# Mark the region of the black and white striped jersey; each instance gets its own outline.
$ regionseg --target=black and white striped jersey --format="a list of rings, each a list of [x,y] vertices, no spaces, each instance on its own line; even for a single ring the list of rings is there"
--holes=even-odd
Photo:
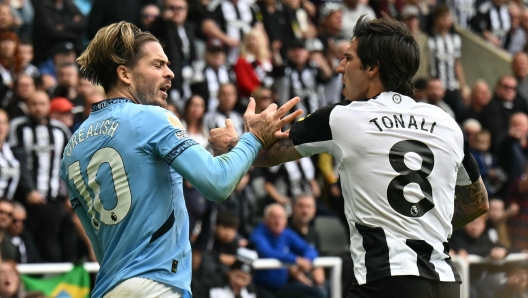
[[[236,111],[232,111],[227,115],[217,110],[216,111],[207,113],[204,116],[204,125],[209,131],[215,128],[225,127],[225,122],[227,119],[231,119],[236,130],[238,135],[241,136],[244,132],[244,127],[243,116]]]
[[[434,34],[428,38],[428,46],[431,54],[430,61],[430,66],[431,76],[438,78],[441,80],[446,90],[454,90],[458,89],[458,82],[455,70],[455,64],[456,60],[461,58],[462,52],[462,42],[460,36],[455,33],[449,33],[444,36],[438,34]]]
[[[11,128],[10,133],[10,145],[15,153],[19,150],[23,150],[26,160],[20,162],[26,166],[28,175],[27,179],[28,187],[39,192],[47,198],[53,200],[58,196],[60,185],[60,164],[63,150],[71,135],[69,129],[61,122],[54,119],[49,119],[48,125],[42,125],[36,124],[27,117],[24,116],[13,119],[10,124]]]
[[[20,177],[20,165],[19,161],[15,158],[12,152],[8,143],[4,142],[0,152],[0,197],[2,197],[11,200],[14,196],[19,183]]]
[[[360,285],[383,277],[401,275],[413,275],[441,281],[460,281],[459,275],[450,261],[447,242],[452,232],[451,220],[453,215],[455,185],[468,185],[479,179],[478,166],[470,153],[461,128],[452,117],[439,108],[425,103],[416,103],[412,98],[391,92],[385,92],[367,101],[346,101],[324,107],[291,127],[290,136],[297,150],[305,157],[326,151],[335,157],[345,200],[345,213],[349,223],[354,274]]]

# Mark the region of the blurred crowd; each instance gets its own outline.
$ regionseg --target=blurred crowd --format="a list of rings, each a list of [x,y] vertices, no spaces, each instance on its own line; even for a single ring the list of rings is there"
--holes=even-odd
[[[71,135],[90,114],[92,104],[105,99],[104,90],[85,79],[79,71],[76,59],[99,29],[114,22],[128,21],[153,34],[162,42],[174,75],[167,107],[179,116],[192,138],[212,152],[207,141],[210,129],[223,126],[227,118],[231,118],[239,134],[243,133],[243,115],[250,96],[255,97],[258,113],[273,103],[281,104],[296,95],[302,99],[298,106],[306,115],[321,107],[343,101],[341,76],[335,70],[351,40],[353,27],[361,14],[374,19],[384,13],[399,19],[408,26],[420,47],[421,64],[414,80],[416,88],[414,100],[436,105],[457,120],[467,134],[467,141],[479,165],[490,199],[490,212],[454,233],[450,241],[452,255],[466,256],[472,254],[499,260],[514,252],[528,253],[528,56],[527,52],[528,4],[520,0],[372,0],[124,0],[0,0],[0,215],[0,294],[4,297],[24,297],[13,263],[96,261],[89,242],[77,217],[72,211],[63,182],[59,178],[59,165],[63,150]],[[340,185],[333,158],[327,153],[269,168],[254,168],[246,175],[226,201],[218,204],[207,200],[188,183],[184,182],[184,194],[190,219],[190,231],[193,250],[193,292],[195,297],[329,297],[329,286],[325,270],[312,267],[313,258],[324,255],[338,255],[344,258],[343,281],[345,291],[353,278],[350,258],[347,248],[348,234]],[[463,42],[454,26],[471,31],[512,56],[511,74],[504,74],[492,87],[482,80],[468,86],[461,62]],[[471,266],[472,297],[522,297],[528,293],[528,264],[521,263],[514,266]],[[253,271],[251,264],[256,258],[275,258],[294,265],[286,269]],[[96,128],[85,133],[97,135],[102,128]],[[330,231],[342,231],[333,238]]]

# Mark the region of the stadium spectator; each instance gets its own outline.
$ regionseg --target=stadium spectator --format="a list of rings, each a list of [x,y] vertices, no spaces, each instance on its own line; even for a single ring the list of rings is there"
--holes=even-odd
[[[240,44],[245,36],[256,23],[254,13],[251,9],[249,3],[245,1],[229,0],[212,0],[208,6],[209,13],[206,15],[202,24],[202,32],[210,39],[215,39],[228,46],[227,60],[231,65],[235,64],[240,54]]]
[[[17,19],[19,20],[20,27],[18,31],[18,36],[23,40],[30,40],[32,32],[33,27],[34,15],[34,9],[32,1],[21,0],[23,1],[10,1],[10,4],[12,11]]]
[[[41,263],[42,261],[34,240],[33,235],[26,228],[25,224],[27,220],[27,214],[26,210],[23,205],[19,201],[13,202],[14,207],[13,211],[12,222],[8,229],[8,232],[11,238],[11,242],[16,248],[20,256],[20,263]]]
[[[275,102],[274,95],[272,89],[271,89],[264,87],[260,87],[255,90],[253,96],[256,102],[256,113],[259,113],[263,111],[271,104]]]
[[[324,86],[324,97],[326,101],[326,104],[333,104],[345,100],[342,94],[343,84],[342,80],[342,75],[334,71],[334,70],[342,59],[350,41],[345,39],[334,42],[330,42],[328,52],[326,53],[328,62],[327,66],[331,71],[332,75],[330,79],[328,80]],[[318,52],[322,52],[316,48],[318,47],[313,47],[310,45],[307,46],[308,49],[312,48],[312,56]],[[311,42],[317,43],[320,41],[317,39],[312,39]],[[322,48],[322,44],[319,48]]]
[[[407,25],[418,44],[420,49],[420,65],[415,75],[415,78],[425,78],[429,77],[430,73],[430,62],[430,52],[428,44],[428,36],[420,28],[420,12],[418,7],[413,5],[407,5],[402,8],[400,15],[401,21]]]
[[[475,15],[477,10],[477,6],[485,1],[479,0],[450,0],[446,1],[448,6],[453,13],[453,18],[454,16],[455,21],[461,28],[465,30],[469,30],[471,25],[470,23],[472,19]]]
[[[312,194],[307,192],[297,196],[294,199],[291,218],[288,222],[288,227],[294,231],[312,247],[319,251],[320,251],[319,235],[317,233],[313,224],[313,219],[315,218],[316,210],[316,204],[315,199]],[[297,271],[296,273],[300,279],[308,283],[312,283],[316,286],[326,291],[325,280],[325,272],[323,267],[313,268],[311,273],[308,275],[301,271]]]
[[[0,253],[2,262],[9,260],[18,262],[20,260],[20,256],[16,247],[12,244],[10,234],[9,236],[8,230],[12,222],[13,208],[14,210],[13,202],[5,199],[0,199]]]
[[[195,28],[193,23],[187,21],[188,11],[188,5],[186,0],[165,0],[161,15],[153,24],[150,31],[155,36],[165,45],[165,50],[170,63],[169,68],[174,72],[174,77],[172,80],[172,89],[170,93],[170,101],[175,104],[180,112],[182,112],[186,101],[192,96],[190,86],[195,77],[197,57],[197,50],[195,46]]]
[[[204,121],[208,131],[215,128],[224,127],[226,119],[231,119],[239,137],[244,132],[243,119],[241,114],[233,110],[238,100],[239,100],[236,87],[233,83],[227,83],[220,86],[218,94],[219,103],[216,111],[207,113],[204,117]]]
[[[40,72],[38,68],[34,65],[33,66],[32,62],[34,55],[34,51],[32,43],[25,41],[21,41],[21,42],[19,46],[19,51],[21,58],[22,62],[22,72],[34,78],[36,78],[40,76]]]
[[[84,99],[84,107],[81,109],[80,107],[76,107],[71,111],[74,112],[74,125],[72,128],[72,132],[75,132],[82,123],[87,119],[91,112],[93,104],[103,101],[105,98],[105,94],[104,89],[100,86],[96,86],[84,78],[81,78],[78,90],[78,92]]]
[[[216,259],[226,266],[229,267],[235,263],[238,248],[242,246],[241,243],[243,239],[237,233],[240,223],[237,214],[229,210],[219,210],[216,217],[214,236],[214,243],[212,252]],[[244,241],[245,244],[247,241]]]
[[[2,85],[7,86],[10,90],[13,86],[13,82],[22,69],[22,59],[19,52],[19,40],[15,33],[11,32],[0,32],[0,86]],[[2,97],[6,94],[0,94]]]
[[[528,288],[528,264],[525,260],[513,266],[515,267],[511,269],[507,272],[507,279],[505,283],[495,292],[494,298],[520,298],[524,297]]]
[[[491,44],[497,47],[504,48],[508,31],[511,29],[512,21],[510,14],[508,10],[508,6],[505,0],[490,0],[481,3],[478,7],[476,15],[470,21],[472,29],[478,33],[487,41]]]
[[[477,80],[474,84],[471,91],[469,99],[469,103],[463,110],[459,123],[462,123],[468,119],[474,119],[480,122],[481,114],[483,110],[489,103],[491,99],[491,94],[490,89],[488,85],[485,81],[481,80]]]
[[[5,3],[1,3],[0,6],[0,31],[10,31],[15,32],[17,31],[18,23],[9,5]]]
[[[499,166],[497,158],[494,154],[489,151],[491,144],[491,133],[485,129],[478,131],[470,143],[471,152],[479,166],[481,176],[488,192],[488,196],[493,196],[500,192],[503,187],[508,180],[507,177],[506,172]]]
[[[487,225],[488,229],[494,229],[497,233],[495,240],[492,235],[492,239],[493,241],[503,245],[507,248],[511,248],[511,241],[508,229],[506,223],[510,218],[518,214],[519,210],[519,205],[515,203],[510,204],[506,210],[504,202],[501,198],[494,197],[489,200],[490,206],[488,213],[488,218]]]
[[[264,222],[257,226],[250,237],[250,241],[254,246],[260,258],[274,258],[283,262],[296,265],[295,270],[299,269],[302,272],[307,273],[312,270],[312,260],[319,255],[314,247],[313,248],[294,232],[287,227],[287,220],[286,211],[282,205],[278,204],[272,204],[267,206],[264,212]],[[280,269],[262,270],[255,272],[254,278],[255,282],[259,288],[259,297],[268,297],[313,298],[311,297],[324,298],[324,293],[320,288],[310,285],[305,284],[303,280],[296,279],[298,275],[292,276],[291,281],[289,278],[289,270],[285,268]]]
[[[3,173],[0,177],[0,197],[12,200],[15,198],[15,193],[19,184],[20,176],[20,163],[14,156],[12,152],[8,141],[6,140],[9,132],[9,118],[7,112],[4,110],[0,109],[0,173]]]
[[[35,81],[32,77],[25,74],[20,74],[14,82],[13,91],[13,95],[9,101],[7,102],[6,109],[11,119],[21,116],[28,116],[27,102],[29,98],[36,90]]]
[[[257,252],[242,248],[237,250],[236,261],[229,267],[229,271],[224,276],[222,283],[211,287],[209,290],[209,294],[208,298],[228,298],[232,297],[247,298],[257,298],[257,293],[252,281],[252,275],[253,271],[252,264],[258,257]]]
[[[2,260],[0,263],[0,296],[7,298],[25,298],[26,296],[25,290],[19,273],[17,269],[17,265],[15,262]]]
[[[444,100],[446,92],[443,85],[441,80],[437,78],[432,78],[428,80],[427,87],[427,97],[426,102],[442,109],[443,110],[454,119],[456,119],[456,116],[454,112],[448,104],[446,104]]]
[[[73,43],[69,42],[61,43],[55,45],[50,51],[49,58],[37,65],[42,76],[51,77],[55,81],[57,80],[57,68],[59,65],[75,63],[75,61],[77,54]],[[53,87],[57,83],[54,81]]]
[[[511,66],[513,75],[517,81],[517,94],[528,104],[528,54],[524,52],[520,51],[514,55],[512,61]]]
[[[207,44],[205,55],[205,60],[206,64],[203,70],[203,78],[201,82],[198,82],[192,85],[193,92],[202,96],[206,100],[207,112],[215,112],[219,104],[218,95],[220,86],[229,83],[236,83],[236,76],[230,65],[226,63],[226,56],[224,51],[224,47],[220,44],[215,42],[211,42]]]
[[[279,49],[275,49],[277,52],[272,55],[269,49],[268,41],[259,29],[253,29],[246,34],[241,45],[240,54],[234,68],[237,80],[237,84],[240,98],[246,101],[258,87],[262,86],[270,88],[273,83],[273,78],[271,74],[273,70],[274,64],[278,64],[278,66],[282,66],[282,59],[280,59],[280,53],[277,53]],[[236,110],[243,110],[245,105],[239,102],[240,107]],[[272,61],[272,57],[279,57],[279,61]]]
[[[500,145],[498,158],[501,165],[506,171],[510,182],[515,180],[523,175],[525,171],[525,163],[528,159],[528,116],[523,112],[517,112],[512,115],[509,122],[509,128],[506,137]]]
[[[483,127],[489,130],[492,135],[492,151],[498,155],[499,147],[502,141],[504,141],[508,134],[510,117],[517,112],[521,112],[528,113],[528,107],[525,101],[516,94],[517,82],[515,78],[511,76],[500,76],[495,87],[494,95],[489,104],[485,106],[481,113],[480,121]]]
[[[74,107],[70,100],[66,98],[62,97],[55,97],[51,99],[50,106],[50,119],[54,119],[60,122],[67,127],[71,129],[74,124],[74,114],[71,112]]]
[[[342,16],[341,5],[337,3],[328,2],[322,6],[319,19],[319,27],[318,34],[317,38],[323,43],[324,47],[323,53],[327,54],[332,44],[336,44],[339,40],[344,39],[342,30],[343,26]]]
[[[262,23],[270,44],[272,48],[279,48],[283,50],[282,53],[285,53],[284,49],[288,48],[288,43],[296,37],[294,30],[301,31],[295,12],[291,7],[279,0],[267,0],[263,1],[257,1],[252,5],[252,9],[255,15],[257,21]]]
[[[521,177],[514,180],[510,185],[509,195],[506,201],[510,206],[515,204],[519,206],[519,213],[511,217],[507,222],[512,244],[510,249],[515,252],[524,252],[528,251],[528,240],[526,236],[528,232],[528,195],[528,179],[526,179],[528,172],[528,166]]]
[[[293,21],[293,29],[296,39],[308,38],[312,38],[316,36],[317,32],[316,28],[311,21],[315,16],[317,12],[317,8],[312,1],[292,0],[282,0],[283,3],[290,8],[291,17],[290,17]],[[289,44],[284,44],[283,47],[285,49],[289,48]]]
[[[504,49],[512,55],[522,51],[525,47],[527,40],[527,33],[521,25],[521,10],[518,4],[514,3],[510,3],[508,8],[511,19],[511,26],[506,35],[504,45]]]
[[[361,15],[365,14],[369,19],[375,19],[376,15],[373,9],[369,6],[358,0],[343,0],[342,5],[342,36],[347,40],[352,39],[353,29]]]
[[[11,119],[10,144],[16,158],[20,161],[22,170],[21,182],[27,185],[20,194],[28,212],[28,228],[33,233],[40,254],[45,262],[61,262],[62,245],[59,241],[59,236],[64,215],[64,195],[60,195],[60,186],[59,167],[63,151],[71,134],[69,128],[57,120],[49,118],[50,106],[50,98],[45,92],[37,91],[30,96],[27,103],[29,115]]]
[[[442,99],[449,105],[456,115],[460,113],[463,105],[462,98],[467,96],[465,92],[466,84],[464,73],[461,61],[462,49],[462,44],[460,36],[456,33],[452,31],[453,21],[449,7],[445,5],[439,5],[433,12],[431,16],[433,21],[433,30],[428,42],[430,53],[430,75],[441,80],[445,91],[445,97]]]
[[[78,66],[74,63],[65,63],[57,66],[57,86],[54,88],[52,97],[62,97],[68,99],[72,103],[74,107],[84,107],[84,97],[78,93],[78,89],[80,81]]]
[[[140,28],[147,31],[151,29],[151,27],[155,20],[159,17],[160,13],[160,10],[158,6],[153,4],[146,4],[141,10],[141,23]]]
[[[85,28],[86,19],[79,10],[71,1],[61,0],[43,0],[40,4],[35,7],[35,14],[32,41],[35,47],[39,49],[35,54],[35,62],[40,63],[46,59],[55,45],[67,42],[71,42],[76,50],[79,54],[83,49],[82,34]]]
[[[199,95],[193,95],[186,101],[184,110],[183,111],[182,123],[187,130],[188,135],[197,142],[205,148],[209,150],[210,149],[210,145],[208,141],[209,135],[209,130],[207,130],[204,121],[204,116],[206,111],[206,107],[205,100]]]
[[[301,99],[301,103],[296,107],[302,110],[304,116],[313,112],[326,104],[322,88],[326,82],[330,79],[333,73],[326,63],[323,55],[315,55],[315,60],[310,60],[310,53],[306,47],[306,40],[296,40],[291,43],[287,53],[287,62],[283,68],[275,70],[276,82],[275,88],[279,93],[279,103],[285,102],[290,98],[298,95]]]

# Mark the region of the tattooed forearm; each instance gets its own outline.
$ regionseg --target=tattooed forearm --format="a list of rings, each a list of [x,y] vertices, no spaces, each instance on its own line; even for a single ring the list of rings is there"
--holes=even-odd
[[[237,144],[239,140],[237,137],[233,137],[235,138],[232,138],[229,142],[227,146],[227,152],[231,151]]]
[[[276,142],[271,146],[270,151],[271,151],[275,154],[276,153],[281,153],[282,150],[287,149],[288,149],[294,146],[292,139],[288,138],[284,139],[281,139]]]
[[[255,166],[260,167],[268,167],[280,164],[286,162],[302,158],[302,155],[296,150],[292,139],[287,138],[285,139],[280,139],[273,144],[267,148],[262,150],[254,163]]]
[[[484,185],[481,179],[476,182],[466,186],[456,186],[455,191],[454,212],[452,220],[453,229],[458,229],[485,213],[488,209],[488,196]]]

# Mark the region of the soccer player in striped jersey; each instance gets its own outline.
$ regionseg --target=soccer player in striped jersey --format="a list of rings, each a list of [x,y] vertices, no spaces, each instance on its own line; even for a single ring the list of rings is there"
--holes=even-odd
[[[453,230],[461,227],[487,211],[488,207],[487,194],[476,163],[469,151],[468,144],[460,127],[447,113],[435,106],[416,102],[409,96],[413,93],[412,79],[420,62],[418,45],[405,25],[385,15],[381,19],[368,20],[363,17],[358,20],[352,39],[343,59],[336,70],[343,75],[345,101],[322,108],[292,126],[288,138],[280,140],[260,154],[255,166],[269,166],[324,152],[332,154],[336,159],[345,201],[345,213],[348,220],[355,280],[348,297],[452,298],[460,295],[459,276],[449,257],[448,241]]]

